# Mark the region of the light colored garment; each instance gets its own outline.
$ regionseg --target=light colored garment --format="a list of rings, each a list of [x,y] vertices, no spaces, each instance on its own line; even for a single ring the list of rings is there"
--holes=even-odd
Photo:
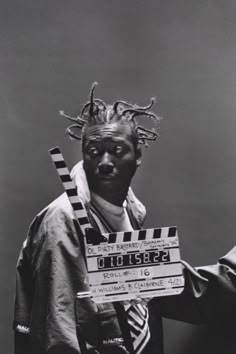
[[[123,231],[132,231],[133,229],[126,208],[127,204],[126,200],[124,203],[122,207],[117,206],[105,200],[101,197],[95,193],[91,193],[91,204],[98,210],[103,214],[103,216],[116,232]],[[100,231],[105,233],[106,231],[104,228],[104,226],[97,216],[96,220],[99,226]]]

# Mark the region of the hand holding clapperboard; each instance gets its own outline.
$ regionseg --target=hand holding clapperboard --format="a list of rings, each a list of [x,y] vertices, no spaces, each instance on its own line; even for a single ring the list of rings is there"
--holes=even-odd
[[[88,280],[90,287],[90,291],[77,294],[80,297],[91,297],[97,303],[101,303],[136,299],[179,294],[183,291],[184,285],[184,280],[181,261],[180,260],[179,243],[176,227],[168,227],[133,231],[102,234],[92,228],[88,218],[87,211],[78,197],[76,187],[70,176],[70,174],[59,148],[57,147],[49,151],[53,161],[73,209],[83,237],[84,251],[85,261],[87,265],[88,275]]]

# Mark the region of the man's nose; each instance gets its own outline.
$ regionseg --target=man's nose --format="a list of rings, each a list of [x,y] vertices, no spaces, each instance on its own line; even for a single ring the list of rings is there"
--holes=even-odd
[[[106,175],[107,175],[113,172],[114,166],[114,165],[109,154],[108,153],[104,153],[101,160],[98,165],[98,166],[99,173]]]

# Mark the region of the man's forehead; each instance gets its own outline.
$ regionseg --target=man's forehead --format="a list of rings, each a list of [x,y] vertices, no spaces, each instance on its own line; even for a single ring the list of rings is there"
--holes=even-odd
[[[87,137],[86,138],[87,143],[100,142],[106,141],[117,142],[125,142],[129,140],[129,138],[121,136],[117,136],[108,134],[104,134],[104,135],[91,136]]]
[[[99,124],[87,127],[85,134],[86,140],[93,141],[100,141],[104,139],[110,139],[116,141],[123,141],[127,139],[130,139],[132,134],[132,129],[130,125],[128,124],[123,124],[119,122],[113,122],[115,123]]]

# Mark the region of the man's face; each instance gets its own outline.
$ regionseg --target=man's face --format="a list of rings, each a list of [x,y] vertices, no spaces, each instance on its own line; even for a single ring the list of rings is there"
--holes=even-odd
[[[127,191],[137,167],[141,162],[141,155],[140,150],[135,148],[132,138],[132,127],[129,125],[116,122],[99,125],[95,125],[87,128],[85,134],[83,146],[83,152],[84,166],[90,190],[96,193],[109,201],[117,204],[119,197],[124,200],[126,196]]]

